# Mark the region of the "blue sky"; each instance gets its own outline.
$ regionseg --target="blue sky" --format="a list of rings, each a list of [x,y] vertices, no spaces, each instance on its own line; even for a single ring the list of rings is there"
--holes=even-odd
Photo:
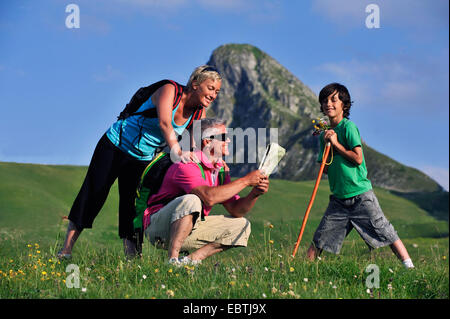
[[[403,0],[379,1],[345,0],[278,1],[254,0],[191,0],[134,0],[62,1],[58,0],[26,1],[17,0],[0,2],[0,104],[2,112],[0,130],[0,161],[8,161],[34,163],[87,165],[97,142],[138,88],[163,78],[170,78],[185,84],[194,67],[206,63],[215,47],[229,43],[249,43],[263,50],[283,65],[317,94],[324,85],[336,81],[348,86],[354,102],[350,117],[359,127],[363,140],[377,150],[406,165],[420,169],[432,177],[448,190],[449,180],[449,48],[448,43],[449,31],[448,0]],[[367,29],[365,7],[373,2],[380,8],[380,28]],[[70,2],[78,5],[80,12],[80,28],[67,29],[65,22],[68,15],[64,10]]]

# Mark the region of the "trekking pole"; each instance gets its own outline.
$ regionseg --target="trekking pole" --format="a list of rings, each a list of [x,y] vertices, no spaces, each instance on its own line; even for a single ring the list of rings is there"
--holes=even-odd
[[[292,254],[292,257],[295,257],[298,248],[303,235],[303,231],[304,231],[308,216],[312,207],[318,188],[323,172],[329,152],[331,147],[331,143],[329,141],[326,145],[321,164],[317,180],[316,180],[315,184],[310,201],[309,202],[302,224],[299,236],[298,237],[295,247]]]

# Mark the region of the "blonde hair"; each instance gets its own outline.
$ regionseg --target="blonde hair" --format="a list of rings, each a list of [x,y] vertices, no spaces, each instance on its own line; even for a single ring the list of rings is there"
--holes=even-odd
[[[222,78],[217,69],[211,66],[207,65],[202,65],[198,67],[197,67],[192,73],[186,86],[186,90],[188,91],[192,89],[192,85],[194,81],[198,84],[200,84],[204,81],[208,79],[214,80],[214,81],[218,80],[222,80]]]

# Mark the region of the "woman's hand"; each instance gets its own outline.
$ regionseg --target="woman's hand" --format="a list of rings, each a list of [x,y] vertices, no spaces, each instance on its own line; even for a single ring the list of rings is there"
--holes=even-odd
[[[181,155],[180,153],[179,158],[183,163],[188,163],[192,162],[199,163],[200,161],[194,152],[186,151],[181,151]]]
[[[224,172],[227,174],[229,174],[230,170],[226,162],[222,159],[220,159],[220,161],[222,164],[224,168]]]

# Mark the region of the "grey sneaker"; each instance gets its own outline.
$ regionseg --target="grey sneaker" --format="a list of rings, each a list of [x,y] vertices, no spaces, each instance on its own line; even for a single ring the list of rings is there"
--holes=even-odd
[[[168,262],[169,265],[173,265],[177,267],[181,267],[182,265],[181,260],[180,262],[180,258],[173,257],[169,259]]]
[[[72,256],[71,254],[66,254],[62,253],[61,249],[57,254],[57,258],[60,260],[69,260],[73,257]]]
[[[185,256],[179,260],[182,265],[195,266],[197,266],[201,264],[203,262],[200,260],[193,260]]]

